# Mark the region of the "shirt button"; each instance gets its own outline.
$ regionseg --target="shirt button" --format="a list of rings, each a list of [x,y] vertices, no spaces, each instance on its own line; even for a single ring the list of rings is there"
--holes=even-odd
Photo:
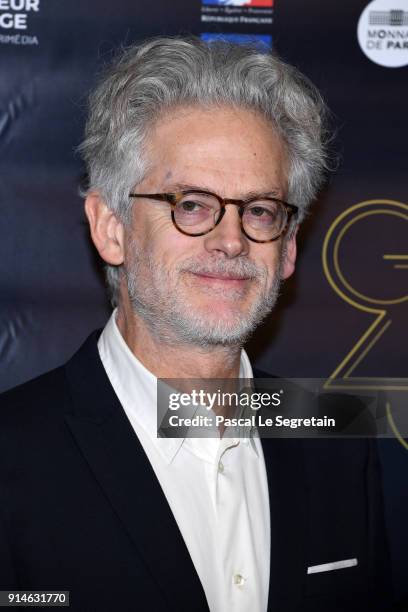
[[[220,461],[218,465],[218,471],[219,473],[223,473],[224,471],[224,466],[222,462]]]
[[[245,582],[245,580],[243,576],[239,574],[235,574],[233,577],[233,584],[237,586],[243,586]]]

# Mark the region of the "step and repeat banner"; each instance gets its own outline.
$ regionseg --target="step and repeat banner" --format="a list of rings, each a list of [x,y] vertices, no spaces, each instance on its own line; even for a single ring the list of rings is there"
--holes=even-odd
[[[297,274],[286,283],[278,308],[249,345],[250,357],[259,368],[285,377],[325,377],[330,384],[358,390],[370,389],[386,395],[385,409],[395,436],[379,442],[384,474],[385,500],[397,598],[407,599],[408,551],[408,447],[392,411],[393,403],[408,395],[408,134],[407,125],[408,65],[408,0],[384,0],[341,2],[290,0],[130,0],[73,2],[66,0],[0,0],[0,364],[0,390],[8,389],[65,362],[93,329],[103,326],[110,314],[99,260],[91,248],[78,187],[84,169],[75,151],[82,138],[87,96],[101,67],[111,59],[117,48],[152,35],[193,33],[209,41],[220,36],[240,42],[256,40],[261,47],[275,49],[283,58],[299,67],[319,86],[331,110],[335,132],[332,145],[338,156],[338,167],[299,234],[300,255]]]

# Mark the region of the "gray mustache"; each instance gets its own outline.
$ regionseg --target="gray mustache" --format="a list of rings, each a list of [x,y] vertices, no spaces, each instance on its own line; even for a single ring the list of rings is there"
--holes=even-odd
[[[259,267],[247,260],[237,261],[239,260],[231,261],[220,260],[216,262],[200,263],[202,262],[183,262],[183,265],[179,271],[200,274],[219,274],[228,276],[229,275],[239,278],[260,278],[265,275],[265,271]]]

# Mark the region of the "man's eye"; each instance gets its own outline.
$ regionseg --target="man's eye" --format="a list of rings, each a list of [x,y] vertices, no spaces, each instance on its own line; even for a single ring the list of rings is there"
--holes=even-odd
[[[253,206],[246,210],[248,216],[253,219],[257,218],[261,219],[266,222],[271,222],[276,216],[276,210],[268,207],[260,206]]]
[[[178,205],[181,211],[188,213],[189,212],[197,212],[204,207],[198,202],[196,202],[191,200],[187,200],[182,202]]]
[[[251,208],[250,207],[249,211],[252,216],[256,216],[269,215],[271,214],[270,211],[260,206],[255,206]]]

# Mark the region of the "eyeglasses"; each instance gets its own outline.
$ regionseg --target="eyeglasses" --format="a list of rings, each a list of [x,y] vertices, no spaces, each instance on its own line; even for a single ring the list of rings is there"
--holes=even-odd
[[[221,222],[228,204],[238,206],[242,232],[250,240],[259,243],[271,242],[279,238],[287,229],[290,220],[298,214],[298,207],[275,198],[260,196],[246,200],[223,198],[213,193],[199,190],[187,190],[173,193],[150,194],[130,193],[129,198],[145,198],[167,202],[171,207],[171,216],[173,224],[181,233],[191,236],[201,236],[210,232]]]

